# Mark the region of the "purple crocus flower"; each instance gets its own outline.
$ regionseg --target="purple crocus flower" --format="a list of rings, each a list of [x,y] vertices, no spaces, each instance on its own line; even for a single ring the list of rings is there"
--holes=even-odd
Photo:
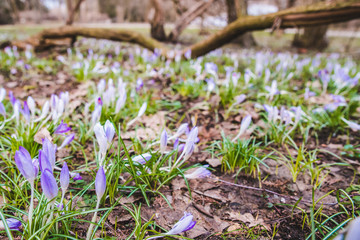
[[[184,216],[175,224],[171,230],[166,233],[166,235],[174,235],[179,234],[186,231],[190,230],[195,226],[196,222],[197,221],[193,221],[193,216],[191,213],[185,212],[184,211]]]
[[[4,116],[5,118],[6,114],[6,110],[2,102],[0,102],[0,114]]]
[[[181,124],[178,129],[175,135],[178,137],[182,135],[188,131],[189,131],[188,128],[188,123],[183,123],[185,124]]]
[[[52,173],[49,169],[45,169],[42,173],[41,178],[41,185],[43,192],[45,196],[49,201],[54,199],[57,196],[58,192],[58,187],[55,179]]]
[[[239,104],[243,102],[246,98],[246,95],[245,94],[241,94],[241,95],[235,97],[235,104]]]
[[[164,129],[161,134],[160,141],[160,152],[163,153],[166,151],[167,144],[168,138],[168,136],[166,130]]]
[[[41,172],[43,172],[47,169],[52,172],[53,172],[53,169],[49,160],[47,156],[44,152],[43,150],[39,150],[39,164]]]
[[[179,144],[179,138],[176,138],[173,145],[173,149],[176,150],[178,148]]]
[[[69,174],[69,170],[66,162],[65,162],[62,168],[60,175],[60,184],[63,194],[65,193],[69,185],[70,176]]]
[[[192,54],[191,49],[188,49],[184,54],[185,58],[188,60],[192,59],[191,58],[191,52]]]
[[[185,144],[184,150],[185,152],[185,156],[189,157],[192,153],[194,146],[195,142],[196,142],[198,134],[198,129],[195,125],[195,127],[193,127],[189,134]]]
[[[21,225],[21,221],[18,220],[13,218],[9,218],[5,220],[7,221],[6,222],[9,228],[9,229],[14,230],[18,230],[19,232],[19,228],[20,228],[22,224]],[[5,227],[2,221],[0,221],[0,230],[5,230]]]
[[[73,133],[69,135],[64,139],[64,140],[60,147],[57,149],[61,149],[63,148],[69,144],[74,140],[75,134]]]
[[[71,178],[75,181],[80,180],[82,180],[82,178],[80,174],[79,173],[75,173],[71,172],[70,173]]]
[[[106,186],[106,176],[104,170],[102,166],[101,165],[97,173],[95,181],[95,188],[98,201],[102,198],[105,192]]]
[[[15,104],[17,100],[13,94],[13,92],[11,91],[9,91],[9,98],[12,105],[14,105]]]
[[[62,119],[61,122],[57,128],[55,129],[54,134],[63,134],[71,130],[71,127],[68,126],[68,124],[64,123]]]
[[[179,154],[180,153],[184,150],[185,146],[185,144],[179,144],[178,149]]]
[[[36,177],[36,170],[33,164],[31,157],[29,153],[24,147],[20,146],[18,151],[16,151],[15,156],[15,162],[19,170],[24,177],[25,177],[32,185]]]
[[[304,97],[304,99],[309,99],[307,98],[312,97],[316,95],[315,92],[309,91],[311,90],[307,87],[305,90]]]
[[[184,211],[184,216],[175,224],[171,230],[166,233],[163,234],[166,235],[176,235],[186,231],[190,230],[196,225],[196,221],[193,221],[193,216],[191,213],[185,212]],[[156,237],[152,237],[148,238],[148,240],[152,239],[161,238],[164,236],[154,236]]]
[[[196,170],[189,174],[185,174],[184,176],[188,179],[192,179],[203,178],[209,177],[211,174],[211,172],[207,169],[208,165],[203,165],[205,166],[197,167]]]
[[[347,120],[343,118],[342,119],[349,127],[350,129],[351,127],[352,131],[356,132],[360,130],[360,125],[352,121]]]
[[[57,148],[56,144],[52,144],[46,137],[44,140],[43,138],[43,145],[42,152],[46,157],[51,165],[51,169],[50,169],[52,172],[55,166],[56,158],[56,152]],[[39,158],[40,162],[40,166],[42,164],[42,160],[40,159]],[[40,169],[44,169],[46,168],[42,168]]]
[[[149,160],[151,159],[152,155],[149,153],[146,153],[132,157],[133,162],[137,162],[143,165],[144,164]]]
[[[95,108],[91,115],[91,120],[92,124],[94,124],[100,120],[101,116],[102,109],[102,105],[98,104],[95,107]],[[101,98],[99,98],[100,100],[101,102]]]
[[[26,100],[28,106],[31,113],[32,114],[34,115],[36,110],[36,104],[34,99],[30,96],[28,96],[27,101]]]
[[[115,133],[115,128],[113,124],[108,120],[105,122],[104,129],[104,130],[107,140],[109,144],[111,143],[114,137]]]
[[[353,219],[350,223],[347,231],[345,240],[355,240],[359,239],[360,233],[360,217],[356,217],[358,218]],[[340,238],[338,239],[342,239],[344,238]]]
[[[247,130],[250,125],[252,120],[251,115],[248,115],[246,116],[242,119],[240,130],[239,135],[240,136]]]
[[[30,120],[30,111],[26,100],[24,103],[24,107],[21,109],[19,109],[22,114],[25,118],[28,123]]]
[[[101,157],[100,161],[101,165],[103,160],[105,157],[107,150],[113,139],[115,133],[115,129],[112,123],[111,123],[108,119],[103,127],[99,122],[94,126],[94,131],[98,144],[99,144]]]
[[[136,82],[136,91],[140,91],[144,85],[144,84],[141,78],[138,78]]]

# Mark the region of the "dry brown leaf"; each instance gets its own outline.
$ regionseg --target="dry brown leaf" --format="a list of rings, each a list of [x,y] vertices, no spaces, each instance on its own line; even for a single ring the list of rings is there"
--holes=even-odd
[[[36,133],[34,137],[34,141],[40,144],[42,144],[42,139],[48,138],[47,139],[51,142],[52,142],[52,138],[49,131],[45,128],[40,129],[37,133]]]
[[[220,159],[216,158],[211,158],[213,159],[206,159],[206,162],[209,163],[210,166],[215,168],[216,167],[220,166],[222,163]]]

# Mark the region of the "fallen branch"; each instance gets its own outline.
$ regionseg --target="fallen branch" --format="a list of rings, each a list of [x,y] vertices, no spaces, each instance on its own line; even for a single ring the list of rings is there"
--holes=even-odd
[[[189,49],[191,49],[192,57],[196,57],[201,56],[226,44],[238,36],[250,31],[269,29],[273,26],[274,22],[278,21],[278,28],[284,28],[301,27],[314,26],[328,24],[346,21],[358,18],[360,18],[360,0],[353,0],[351,1],[339,1],[328,3],[323,2],[306,6],[295,7],[274,13],[260,16],[252,16],[242,17],[230,24],[222,30],[214,34],[207,39],[195,44],[184,50],[184,54]]]
[[[360,18],[360,0],[353,0],[345,1],[339,0],[331,3],[322,2],[306,6],[295,7],[267,15],[242,17],[230,24],[222,30],[217,32],[206,39],[183,50],[183,54],[190,49],[193,57],[198,57],[206,54],[230,42],[237,37],[247,32],[272,28],[276,22],[276,28],[286,28],[314,26],[341,22],[350,20]],[[75,39],[79,36],[86,37],[134,43],[139,45],[152,51],[156,48],[161,50],[162,54],[166,56],[167,48],[155,39],[143,35],[134,31],[128,30],[101,28],[94,28],[72,27],[68,26],[54,29],[48,29],[24,41],[13,41],[10,43],[24,49],[27,44],[31,45],[36,49],[41,49],[50,44],[49,39],[57,39],[66,38]]]

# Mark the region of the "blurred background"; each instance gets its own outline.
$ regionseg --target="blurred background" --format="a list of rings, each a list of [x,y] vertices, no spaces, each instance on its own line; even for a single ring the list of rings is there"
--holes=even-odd
[[[161,17],[160,21],[163,25],[167,36],[181,18],[196,5],[208,1],[200,0],[0,0],[0,41],[16,38],[22,39],[43,29],[64,25],[72,14],[71,24],[90,27],[128,28],[154,37],[150,30],[152,22],[158,17],[160,8]],[[275,32],[265,31],[257,31],[247,34],[232,44],[242,47],[249,47],[270,48],[274,50],[294,49],[300,52],[307,52],[308,50],[348,52],[359,55],[360,43],[360,20],[354,20],[345,23],[301,29],[276,30]],[[212,0],[205,10],[201,11],[179,36],[173,42],[187,45],[198,41],[222,28],[239,17],[250,15],[261,15],[276,12],[291,7],[305,5],[321,1],[319,0]],[[154,36],[159,40],[165,40],[160,37]]]

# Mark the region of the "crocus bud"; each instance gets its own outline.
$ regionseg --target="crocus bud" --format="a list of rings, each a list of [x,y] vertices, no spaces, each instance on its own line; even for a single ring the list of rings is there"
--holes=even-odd
[[[5,220],[7,221],[6,222],[9,228],[9,229],[14,230],[19,230],[19,229],[22,224],[21,225],[21,221],[18,220],[13,218],[9,218]],[[1,220],[0,222],[0,230],[5,230],[5,227],[3,222]]]
[[[92,124],[94,124],[99,121],[101,117],[102,105],[96,105],[94,111],[92,112],[91,119]]]
[[[101,79],[98,84],[97,87],[97,89],[100,94],[105,90],[106,84],[106,83],[105,79]]]
[[[187,129],[188,131],[188,123],[183,123],[185,124],[181,124],[176,133],[177,136],[180,136],[186,132]]]
[[[106,186],[106,176],[104,170],[102,166],[101,165],[97,173],[95,181],[95,188],[98,201],[102,198],[105,192]]]
[[[44,169],[46,170],[42,172],[41,179],[41,185],[43,192],[45,196],[49,201],[52,200],[57,196],[58,192],[58,187],[55,179],[52,173],[49,169]]]
[[[115,132],[115,129],[112,123],[108,120],[105,122],[104,129],[107,140],[109,144],[112,142]]]
[[[126,92],[125,94],[121,94],[117,100],[115,109],[115,113],[118,113],[122,108],[125,105],[126,101]]]
[[[69,185],[70,176],[69,174],[69,170],[66,162],[65,162],[61,170],[60,177],[60,182],[61,188],[63,192],[64,193],[65,193]]]
[[[6,90],[4,88],[0,88],[0,101],[1,103],[4,99],[6,95]]]
[[[15,162],[19,170],[24,177],[31,183],[33,183],[36,177],[36,172],[33,165],[31,157],[29,153],[24,147],[20,146],[18,151],[16,151],[15,156]]]
[[[47,115],[49,111],[50,105],[49,101],[46,101],[42,108],[42,111],[40,117],[35,121],[39,121],[45,118]]]
[[[251,123],[251,121],[252,119],[250,115],[246,115],[248,116],[245,116],[242,120],[240,128],[239,136],[241,136],[248,128]]]
[[[6,116],[6,110],[2,102],[0,102],[0,114],[4,116]]]
[[[163,153],[166,151],[168,137],[165,128],[161,134],[160,141],[160,152]]]
[[[30,120],[30,111],[27,103],[25,100],[24,105],[24,106],[22,110],[21,111],[21,112],[25,118],[28,123]]]
[[[98,143],[100,148],[100,153],[104,156],[106,154],[108,146],[108,142],[107,137],[104,130],[103,126],[99,123],[96,123],[94,127],[94,132]]]
[[[47,156],[44,152],[43,150],[39,150],[39,160],[40,168],[41,172],[43,172],[47,169],[52,172],[52,167],[49,161]]]
[[[140,109],[138,113],[137,117],[141,117],[145,112],[147,107],[147,102],[143,103],[143,104]]]
[[[51,168],[48,169],[52,172],[54,170],[56,159],[56,151],[57,147],[56,144],[52,144],[47,138],[44,138],[43,141],[43,154],[45,154],[48,160],[51,165]],[[40,163],[41,165],[41,161],[40,159]]]
[[[36,109],[36,104],[34,100],[31,96],[28,96],[27,100],[27,104],[30,110],[31,114],[33,114],[34,116]]]

